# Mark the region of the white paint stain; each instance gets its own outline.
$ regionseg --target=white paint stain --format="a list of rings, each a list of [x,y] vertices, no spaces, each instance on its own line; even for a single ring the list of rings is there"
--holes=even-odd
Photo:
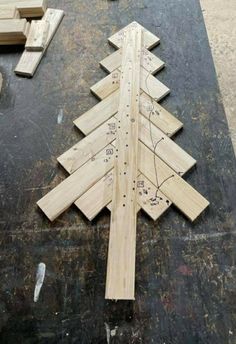
[[[46,265],[43,263],[39,263],[37,270],[36,277],[36,283],[34,293],[34,302],[36,302],[38,301],[40,292],[44,281],[46,269]]]
[[[117,327],[116,325],[114,329],[110,329],[109,323],[108,325],[105,321],[104,325],[105,324],[106,335],[107,339],[107,344],[110,344],[110,341],[111,337],[117,336],[116,335],[118,329],[118,325]]]
[[[64,112],[62,108],[58,110],[60,111],[59,112],[57,118],[57,123],[60,124],[63,122],[64,114]]]

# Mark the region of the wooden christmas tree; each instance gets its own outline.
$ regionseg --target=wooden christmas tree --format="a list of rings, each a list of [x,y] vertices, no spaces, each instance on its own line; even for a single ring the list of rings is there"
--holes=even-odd
[[[59,162],[66,170],[71,175],[40,200],[37,204],[52,222],[57,217],[74,203],[85,215],[91,221],[105,206],[111,210],[110,232],[107,270],[106,293],[106,299],[134,299],[135,291],[136,220],[138,211],[142,208],[155,221],[173,204],[180,210],[193,222],[210,203],[194,189],[181,177],[196,164],[195,160],[175,143],[170,137],[183,127],[182,123],[157,103],[169,93],[169,89],[152,75],[164,67],[164,63],[147,49],[152,48],[159,43],[159,39],[136,22],[134,22],[109,38],[109,42],[118,49],[100,63],[110,74],[90,89],[101,100],[97,105],[74,121],[75,125],[87,136],[58,158]]]

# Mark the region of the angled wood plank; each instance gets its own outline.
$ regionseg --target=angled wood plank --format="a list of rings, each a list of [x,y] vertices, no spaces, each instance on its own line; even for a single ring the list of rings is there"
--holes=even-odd
[[[196,219],[209,204],[207,200],[191,186],[163,161],[159,158],[157,156],[155,160],[156,168],[154,164],[153,153],[143,144],[139,142],[139,168],[140,172],[144,174],[164,195],[192,221]]]
[[[145,91],[149,95],[157,101],[161,100],[163,98],[170,93],[169,88],[162,83],[151,74],[146,71],[142,66],[141,69],[141,75],[140,84],[141,90]],[[104,99],[120,87],[120,70],[116,70],[98,82],[90,88],[91,92],[100,99]]]
[[[31,21],[31,24],[29,32],[25,46],[26,51],[43,51],[45,47],[48,34],[49,30],[49,23],[45,20],[41,19],[43,20],[39,20],[35,21],[36,20]]]
[[[145,48],[142,48],[141,59],[141,66],[149,72],[149,73],[154,74],[161,70],[165,65],[165,63]],[[108,56],[101,61],[100,64],[106,71],[110,73],[119,68],[120,68],[121,64],[122,56],[122,48],[121,48]]]
[[[64,15],[64,12],[61,10],[51,9],[47,9],[47,10],[43,18],[46,21],[48,21],[50,26],[44,50],[39,52],[35,51],[29,51],[25,50],[22,55],[20,60],[17,66],[16,65],[15,73],[19,75],[27,76],[28,77],[32,77],[34,74],[45,52],[57,30]]]
[[[92,108],[78,118],[73,122],[77,127],[80,131],[81,131],[86,135],[87,135],[97,128],[106,121],[114,115],[118,111],[119,97],[119,90],[117,90],[103,100],[101,101]]]
[[[183,127],[183,123],[170,113],[154,100],[149,96],[145,93],[143,92],[140,97],[140,112],[150,121],[166,134],[167,136],[171,137]]]
[[[20,16],[19,12],[16,8],[15,6],[9,5],[1,5],[1,2],[0,4],[0,20],[5,19],[16,19],[20,18]]]
[[[106,299],[134,299],[135,271],[136,241],[136,222],[137,212],[136,191],[138,167],[138,138],[140,75],[141,47],[142,31],[138,25],[132,27],[124,33],[124,37],[122,49],[121,79],[120,84],[120,97],[117,118],[116,153],[114,166],[114,170],[111,217],[108,254],[106,286]]]
[[[44,13],[46,10],[46,0],[0,0],[0,5],[8,5],[15,6],[18,10],[20,12],[20,16],[25,18],[30,17],[42,17]]]
[[[74,123],[77,127],[80,130],[86,135],[87,135],[115,114],[118,110],[119,90],[117,90],[96,105],[88,111],[75,120]],[[155,125],[159,128],[167,135],[171,137],[173,135],[183,127],[183,123],[178,120],[171,114],[167,111],[159,104],[143,92],[140,96],[140,109],[143,115]]]
[[[139,115],[139,139],[151,150],[178,174],[182,175],[192,168],[196,164],[196,160],[194,159],[178,145],[173,141],[159,129],[144,117],[145,116]]]
[[[74,172],[95,155],[110,143],[115,140],[116,136],[116,119],[113,117],[107,121],[86,137],[80,141],[67,151],[63,154],[57,159],[60,164],[66,169],[68,173],[72,174]]]
[[[75,204],[91,222],[100,212],[104,207],[108,206],[109,210],[111,210],[112,191],[113,185],[113,170],[108,173],[102,178],[79,198],[75,202]],[[163,213],[165,211],[170,207],[171,203],[161,191],[156,188],[143,174],[138,173],[137,182],[137,212],[142,208],[153,220],[157,220]]]
[[[48,218],[52,221],[67,209],[84,193],[98,181],[108,172],[113,168],[114,164],[114,148],[112,145],[108,145],[107,147],[100,152],[80,168],[62,182],[37,202],[38,205]]]
[[[121,48],[123,43],[124,33],[126,30],[134,25],[138,25],[141,29],[143,33],[143,37],[142,46],[146,47],[145,48],[150,50],[160,43],[160,39],[142,26],[138,23],[134,21],[126,26],[126,27],[117,32],[108,39],[109,43],[115,47],[117,48]]]

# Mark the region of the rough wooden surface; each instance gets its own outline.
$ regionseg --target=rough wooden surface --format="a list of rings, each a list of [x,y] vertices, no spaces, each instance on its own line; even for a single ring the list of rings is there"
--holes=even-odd
[[[85,1],[79,0],[67,2],[60,0],[50,2],[50,6],[66,10],[65,18],[32,80],[17,78],[11,73],[22,54],[17,47],[6,48],[0,56],[1,71],[4,79],[0,105],[1,137],[1,155],[0,282],[0,333],[1,343],[60,344],[81,343],[85,344],[96,343],[107,344],[108,338],[111,344],[171,343],[178,344],[234,344],[236,340],[236,273],[235,268],[236,250],[236,216],[235,212],[236,170],[233,152],[200,8],[197,0],[168,1],[154,0]],[[166,68],[157,77],[171,89],[171,94],[162,105],[184,123],[184,129],[176,137],[176,142],[198,161],[197,167],[186,176],[186,180],[209,199],[211,206],[192,226],[177,210],[170,209],[156,224],[142,212],[138,215],[137,246],[136,302],[111,302],[104,299],[106,262],[109,227],[109,212],[105,209],[91,224],[75,207],[63,215],[52,225],[36,207],[35,202],[44,194],[66,177],[65,171],[58,167],[56,158],[83,137],[73,126],[72,121],[96,104],[96,99],[89,93],[89,87],[106,75],[97,63],[114,50],[107,43],[107,38],[132,20],[136,20],[159,37],[162,43],[154,51],[166,64]],[[38,303],[33,302],[36,268],[41,261],[47,265],[46,274]]]

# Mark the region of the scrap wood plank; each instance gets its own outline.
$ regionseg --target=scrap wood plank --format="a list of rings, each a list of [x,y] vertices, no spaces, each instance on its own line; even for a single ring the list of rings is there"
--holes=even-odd
[[[31,21],[31,24],[29,32],[25,46],[26,51],[40,51],[44,50],[49,30],[49,24],[46,20],[42,19],[43,20],[35,20]]]
[[[30,25],[26,20],[27,19],[7,19],[3,20],[0,20],[0,43],[1,45],[20,44],[25,44],[27,37]]]
[[[20,16],[25,18],[30,17],[42,17],[44,13],[46,10],[46,0],[0,0],[0,5],[13,6],[15,6],[18,10],[20,12]]]
[[[53,221],[54,220],[67,209],[84,193],[99,180],[108,172],[113,168],[114,164],[114,148],[112,145],[108,145],[108,146],[96,155],[89,161],[58,185],[52,190],[37,202],[37,204],[45,214],[49,220]]]
[[[20,17],[20,16],[19,12],[15,6],[9,5],[1,5],[1,2],[0,5],[0,20],[7,19],[19,19]]]
[[[49,22],[49,30],[44,50],[42,51],[29,51],[25,50],[22,55],[20,60],[17,66],[16,65],[15,73],[19,75],[27,76],[28,77],[32,77],[36,70],[36,69],[40,62],[46,50],[58,28],[62,19],[65,13],[61,10],[55,9],[47,9],[47,10],[43,18],[44,20]]]
[[[117,48],[121,48],[123,44],[124,34],[125,31],[126,33],[126,30],[135,25],[137,25],[141,28],[143,35],[142,46],[149,50],[153,48],[160,43],[160,39],[142,26],[138,23],[134,21],[110,37],[108,40],[110,44]]]
[[[170,93],[170,89],[167,87],[141,66],[140,84],[141,90],[148,94],[149,96],[158,101],[160,100]],[[91,92],[100,99],[103,99],[110,95],[111,93],[120,88],[120,71],[121,70],[117,69],[107,76],[98,82],[90,88]]]
[[[80,131],[87,135],[115,114],[118,110],[119,90],[117,90],[103,100],[101,101],[88,111],[75,120],[74,123]],[[171,136],[175,134],[179,130],[183,127],[183,123],[181,122],[166,110],[159,104],[143,92],[140,96],[140,109],[142,114],[155,125],[163,131],[166,135]]]
[[[164,161],[180,175],[187,172],[188,170],[196,164],[196,160],[194,159],[159,129],[145,118],[142,114],[138,114],[139,130],[139,140],[141,141],[156,155]],[[115,140],[117,132],[117,125],[119,129],[120,125],[116,114],[103,124],[60,156],[58,159],[59,163],[71,174],[111,142]]]
[[[113,170],[108,173],[78,199],[75,202],[75,204],[91,222],[100,212],[104,208],[108,206],[109,210],[111,210],[112,191],[113,185]],[[156,188],[143,174],[138,173],[137,180],[137,212],[142,208],[154,221],[160,216],[168,209],[171,203],[161,191]]]
[[[172,169],[163,161],[157,157],[155,162],[157,169],[155,167],[154,162],[153,155],[147,147],[143,144],[139,142],[139,169],[161,192],[178,208],[192,221],[194,221],[210,203],[199,193],[183,179]]]
[[[165,63],[145,48],[142,48],[141,57],[141,66],[149,72],[149,73],[154,74],[161,70],[165,65]],[[122,56],[122,48],[121,48],[108,56],[101,61],[100,64],[106,71],[110,73],[119,68],[120,68],[121,64]]]
[[[141,46],[142,34],[141,29],[137,24],[125,31],[122,49],[122,56],[119,105],[117,116],[116,147],[116,154],[114,163],[111,217],[108,254],[106,285],[106,299],[134,299],[135,269],[136,239],[137,204],[136,200],[138,164],[139,107],[140,77]]]

